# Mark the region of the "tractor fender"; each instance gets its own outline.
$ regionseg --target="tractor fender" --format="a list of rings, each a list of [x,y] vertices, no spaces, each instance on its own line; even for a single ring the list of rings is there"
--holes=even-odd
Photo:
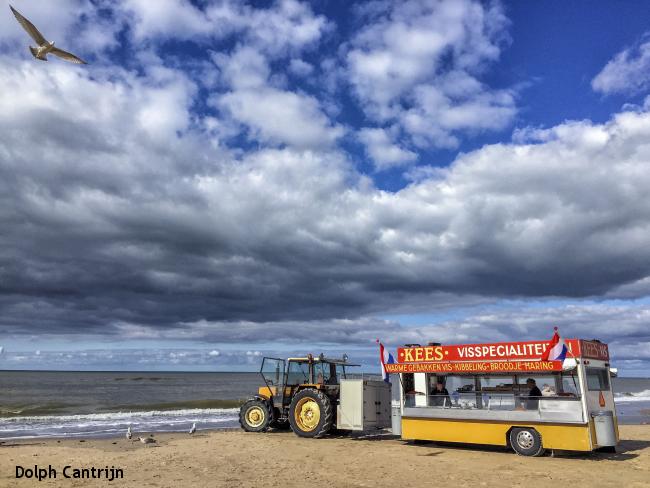
[[[253,400],[257,400],[262,401],[268,404],[270,408],[269,409],[273,415],[272,420],[271,418],[272,422],[278,414],[277,415],[276,409],[274,405],[273,399],[271,397],[270,399],[261,395],[255,394],[257,395],[253,395],[246,400],[248,401]]]

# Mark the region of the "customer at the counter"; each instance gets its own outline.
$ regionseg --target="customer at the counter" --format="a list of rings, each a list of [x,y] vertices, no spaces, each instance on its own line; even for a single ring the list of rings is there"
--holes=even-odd
[[[446,389],[442,380],[437,380],[436,386],[431,395],[432,396],[431,400],[432,406],[444,406],[451,407],[452,403],[447,389]]]
[[[527,387],[530,388],[527,398],[525,401],[525,408],[529,410],[536,410],[538,407],[539,399],[542,395],[542,393],[536,385],[536,381],[532,378],[527,378],[526,383]]]

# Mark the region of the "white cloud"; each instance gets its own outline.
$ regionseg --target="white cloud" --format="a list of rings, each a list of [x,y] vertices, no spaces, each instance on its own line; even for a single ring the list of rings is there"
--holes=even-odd
[[[247,32],[248,26],[223,26],[247,33],[242,44],[211,56],[220,74],[209,87],[213,112],[206,116],[192,108],[200,92],[190,73],[164,66],[152,50],[137,51],[138,61],[148,60],[137,73],[113,66],[76,67],[59,63],[16,62],[16,55],[0,57],[0,222],[0,272],[3,331],[14,334],[118,334],[138,339],[240,341],[250,337],[314,339],[324,329],[334,344],[366,342],[372,329],[392,338],[438,335],[459,340],[471,324],[450,325],[450,329],[402,330],[396,322],[373,319],[374,314],[418,311],[505,296],[542,297],[580,297],[610,293],[631,298],[648,295],[650,271],[650,206],[645,196],[650,185],[650,115],[646,107],[626,110],[603,124],[567,122],[548,129],[526,128],[517,131],[512,143],[490,145],[458,157],[449,168],[423,167],[412,171],[413,183],[396,192],[381,191],[353,168],[348,156],[334,146],[345,130],[329,119],[324,103],[307,94],[291,90],[274,69],[321,38],[326,23],[290,1],[272,9],[295,9],[297,22],[278,24],[276,31]],[[409,163],[412,152],[402,143],[407,135],[414,145],[454,145],[461,132],[506,126],[515,111],[512,92],[487,89],[479,80],[481,65],[498,57],[498,36],[504,20],[500,10],[471,3],[440,3],[440,20],[411,1],[389,17],[381,15],[350,47],[350,70],[358,56],[357,91],[376,124],[360,133],[378,167]],[[241,136],[239,124],[245,125],[255,143],[224,151],[222,137]],[[487,335],[502,326],[484,316],[478,319]],[[437,67],[450,55],[454,67],[439,73]],[[143,37],[155,32],[155,23],[143,28]],[[196,15],[214,20],[208,8]],[[185,361],[177,352],[162,358]],[[223,9],[249,8],[225,3]]]
[[[11,293],[2,296],[4,314],[14,331],[29,323],[29,330],[58,323],[61,331],[71,331],[82,324],[130,324],[130,331],[144,338],[151,323],[162,329],[181,322],[312,320],[430,307],[445,294],[468,296],[582,296],[604,293],[650,276],[650,208],[643,196],[649,186],[650,113],[640,110],[620,113],[607,123],[570,122],[549,129],[522,131],[518,143],[491,145],[459,157],[448,169],[423,168],[418,181],[395,193],[381,191],[352,168],[345,154],[333,149],[255,149],[235,156],[212,145],[211,135],[191,123],[192,84],[180,73],[138,76],[115,71],[110,78],[57,64],[46,71],[28,63],[1,63],[0,126],[4,139],[0,158],[0,218],[5,222],[32,222],[1,235],[1,277],[18,295],[49,297],[38,301],[7,301]],[[146,124],[140,114],[162,92],[174,114],[170,128]],[[260,137],[289,138],[283,133],[264,132]],[[30,95],[19,99],[11,94],[22,90]]]
[[[216,357],[220,356],[220,352],[217,350],[213,350],[208,353],[208,355],[211,357]]]
[[[458,140],[455,134],[459,131],[473,131],[502,129],[508,126],[515,116],[516,112],[514,95],[508,91],[487,91],[481,86],[477,87],[475,92],[468,97],[460,99],[455,99],[443,88],[431,85],[420,85],[413,91],[413,98],[416,102],[413,107],[399,114],[398,119],[405,131],[411,135],[415,145],[426,148],[431,145],[452,148],[458,144]]]
[[[315,148],[331,146],[344,132],[342,127],[331,123],[329,119],[321,109],[319,101],[315,97],[272,86],[268,78],[270,71],[266,58],[254,49],[242,46],[229,56],[221,54],[214,55],[213,59],[222,72],[223,80],[233,89],[225,94],[213,94],[210,103],[238,122],[248,127],[250,137],[259,141],[274,144],[287,144],[300,148]]]
[[[310,64],[298,58],[291,59],[289,66],[289,71],[295,75],[299,77],[305,77],[313,73],[314,69],[313,65]]]
[[[213,31],[213,26],[205,14],[188,0],[167,0],[163,2],[153,2],[146,0],[125,0],[121,6],[131,14],[135,41],[140,42],[146,38],[160,36],[170,38],[188,39],[200,35],[205,35]]]
[[[163,2],[152,2],[144,0],[126,0],[125,4],[117,7],[130,13],[135,42],[140,42],[144,40],[189,39],[198,42],[205,42],[210,39],[223,39],[236,34],[241,42],[269,55],[282,55],[308,48],[320,39],[332,27],[324,16],[315,15],[308,4],[292,0],[282,0],[275,2],[267,8],[255,8],[241,2],[229,1],[210,2],[202,9],[187,0],[174,0]]]
[[[225,84],[235,89],[255,89],[264,86],[267,82],[271,72],[268,64],[267,58],[258,51],[248,46],[242,46],[229,55],[222,53],[214,53],[212,56],[213,61],[220,70],[222,79]]]
[[[236,3],[230,4],[231,14],[226,17],[232,18],[233,14],[240,19],[244,19],[247,29],[247,35],[251,43],[257,47],[272,55],[283,54],[288,51],[296,52],[314,45],[332,27],[328,21],[323,15],[315,15],[311,9],[308,2],[299,2],[295,0],[280,0],[268,9],[255,9]],[[223,7],[216,7],[210,13],[215,23],[219,23],[221,19],[220,15],[215,15],[215,11],[224,12]]]
[[[349,78],[366,113],[376,121],[391,124],[397,122],[419,147],[454,147],[458,144],[457,133],[467,131],[504,129],[517,113],[512,90],[492,90],[477,79],[485,64],[498,58],[506,19],[497,3],[485,7],[474,1],[424,2],[413,0],[407,2],[396,2],[385,12],[361,30],[351,43],[352,47],[347,55]]]
[[[241,90],[223,95],[218,101],[218,105],[229,112],[234,119],[248,126],[254,139],[260,140],[268,143],[287,144],[300,148],[314,148],[331,146],[337,139],[343,135],[343,128],[337,125],[332,125],[326,115],[320,110],[319,103],[314,97],[268,87],[263,89],[251,90]]]
[[[367,154],[372,158],[378,170],[381,170],[410,163],[417,159],[417,155],[413,152],[404,149],[392,142],[392,138],[389,134],[387,130],[376,128],[365,128],[360,130],[358,135],[360,140],[366,147]]]
[[[632,48],[625,49],[617,54],[605,66],[594,78],[591,83],[592,88],[596,91],[604,94],[621,93],[632,94],[647,91],[650,86],[650,41],[645,41]]]

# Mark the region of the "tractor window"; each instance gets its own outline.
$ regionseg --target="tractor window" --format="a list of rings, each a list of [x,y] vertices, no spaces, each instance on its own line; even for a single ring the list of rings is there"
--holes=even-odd
[[[331,363],[324,362],[315,362],[313,365],[313,377],[316,384],[330,385],[334,385],[338,383],[337,378],[335,365]]]
[[[291,361],[288,368],[287,383],[289,385],[294,385],[308,383],[310,382],[309,375],[309,364],[306,362],[301,362]]]
[[[318,362],[313,364],[313,373],[314,383],[319,384],[325,384],[327,376],[329,378],[329,371],[326,364]]]
[[[324,383],[328,385],[337,385],[339,382],[337,376],[337,372],[336,365],[332,363],[323,364],[324,378]]]
[[[336,375],[339,381],[346,378],[345,369],[344,365],[338,364],[336,366]]]
[[[261,372],[266,382],[270,386],[274,386],[280,385],[284,376],[285,360],[279,359],[264,357],[262,365]]]

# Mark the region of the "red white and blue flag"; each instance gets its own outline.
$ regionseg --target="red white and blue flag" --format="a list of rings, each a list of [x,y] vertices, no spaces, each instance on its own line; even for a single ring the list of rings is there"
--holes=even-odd
[[[388,352],[385,348],[383,344],[378,340],[376,341],[379,345],[380,351],[380,361],[381,367],[382,377],[385,382],[389,382],[389,375],[386,370],[385,364],[391,364],[395,363],[393,355]]]
[[[566,357],[568,350],[567,346],[564,340],[560,337],[559,332],[557,327],[554,328],[554,334],[550,342],[542,356],[541,361],[564,361]]]

